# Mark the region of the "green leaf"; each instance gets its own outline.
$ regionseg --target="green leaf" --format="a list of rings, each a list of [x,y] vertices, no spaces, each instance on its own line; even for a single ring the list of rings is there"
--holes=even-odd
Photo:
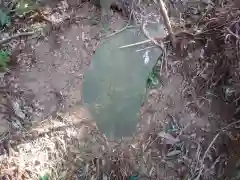
[[[159,83],[159,82],[158,78],[155,73],[151,72],[148,76],[147,82],[147,86],[148,88],[152,88],[156,87]]]
[[[6,12],[1,9],[0,10],[0,26],[10,25],[11,21],[9,16],[8,16],[7,12]]]
[[[7,67],[7,63],[9,62],[9,53],[5,51],[1,50],[3,51],[0,51],[0,67],[4,69],[8,68]]]

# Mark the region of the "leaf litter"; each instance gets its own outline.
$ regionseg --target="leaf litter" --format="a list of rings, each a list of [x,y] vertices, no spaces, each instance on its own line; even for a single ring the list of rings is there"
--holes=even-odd
[[[166,55],[167,61],[164,62],[160,78],[163,85],[156,90],[150,90],[147,100],[143,106],[141,114],[142,118],[138,126],[138,131],[133,138],[111,142],[100,132],[94,124],[82,121],[79,125],[71,122],[79,122],[79,118],[71,115],[60,115],[55,119],[48,119],[37,125],[35,129],[24,131],[18,131],[17,135],[8,135],[9,142],[2,140],[1,151],[8,153],[8,158],[3,160],[1,164],[1,176],[11,179],[39,179],[40,172],[50,172],[51,179],[84,179],[188,179],[192,180],[205,179],[233,179],[238,176],[239,156],[239,67],[238,57],[239,45],[239,11],[235,1],[210,1],[197,4],[193,2],[184,1],[184,5],[180,13],[180,18],[172,18],[173,33],[176,39],[176,46],[172,46],[167,37],[162,39],[167,47]],[[21,108],[18,104],[14,109],[22,118]],[[170,13],[175,4],[167,4]],[[45,173],[42,178],[46,177]],[[179,24],[183,29],[179,28]]]

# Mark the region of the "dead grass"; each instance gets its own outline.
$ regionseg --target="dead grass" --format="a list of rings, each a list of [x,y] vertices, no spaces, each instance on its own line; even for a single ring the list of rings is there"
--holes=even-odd
[[[1,148],[9,154],[1,163],[1,176],[7,179],[38,179],[41,174],[49,174],[50,179],[85,179],[175,179],[197,180],[202,179],[237,179],[240,155],[239,142],[239,84],[240,80],[239,61],[239,22],[240,12],[232,1],[226,1],[219,3],[203,5],[199,15],[194,5],[190,4],[183,9],[185,17],[183,22],[177,22],[185,29],[175,28],[174,34],[176,41],[173,47],[166,38],[166,61],[162,62],[161,81],[163,86],[159,89],[150,91],[148,98],[141,111],[142,119],[138,126],[138,131],[134,137],[113,142],[109,142],[105,136],[99,132],[96,126],[86,121],[79,121],[79,117],[72,114],[62,115],[55,119],[46,120],[42,124],[38,124],[33,130],[10,137],[11,141]],[[192,19],[191,13],[196,13],[198,18]]]

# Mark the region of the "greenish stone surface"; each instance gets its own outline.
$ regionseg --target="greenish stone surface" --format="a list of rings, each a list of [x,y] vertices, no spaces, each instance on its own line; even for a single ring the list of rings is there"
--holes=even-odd
[[[86,70],[84,75],[83,92],[84,105],[87,107],[97,124],[100,130],[106,134],[109,138],[118,138],[126,136],[130,136],[134,133],[138,121],[141,104],[145,94],[147,78],[155,64],[157,59],[161,52],[160,49],[154,48],[149,50],[149,61],[148,63],[144,57],[146,50],[138,52],[135,51],[142,48],[138,46],[124,49],[119,49],[120,46],[134,43],[145,39],[145,37],[134,29],[129,29],[120,34],[114,36],[110,39],[103,41],[92,58],[92,62],[88,70]]]

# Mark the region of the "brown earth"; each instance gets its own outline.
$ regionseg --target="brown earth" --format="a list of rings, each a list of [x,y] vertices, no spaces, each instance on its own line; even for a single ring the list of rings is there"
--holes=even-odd
[[[84,70],[90,64],[91,57],[99,43],[101,38],[104,34],[100,21],[101,17],[100,11],[92,3],[85,3],[74,12],[75,17],[80,17],[80,22],[65,25],[64,22],[60,30],[51,31],[47,37],[42,41],[38,41],[22,42],[18,44],[14,51],[18,64],[17,66],[11,66],[11,71],[7,73],[6,80],[8,87],[14,91],[14,98],[19,98],[15,96],[21,96],[24,100],[29,102],[30,109],[29,115],[33,121],[37,120],[42,120],[50,116],[55,116],[57,112],[62,110],[66,112],[73,107],[81,104],[81,88]],[[110,29],[120,29],[124,22],[117,13],[111,19]],[[24,105],[19,100],[20,112]],[[47,25],[44,29],[48,29]]]
[[[189,179],[205,174],[210,180],[214,172],[220,172],[226,164],[224,159],[220,161],[222,153],[226,148],[229,138],[224,141],[219,136],[218,130],[226,124],[223,119],[233,119],[227,116],[234,114],[235,108],[230,104],[220,100],[213,94],[206,93],[206,97],[201,94],[195,94],[194,85],[198,87],[205,78],[198,78],[198,72],[195,72],[198,65],[194,58],[186,57],[169,58],[161,80],[164,85],[160,90],[154,90],[149,93],[149,96],[142,110],[142,120],[139,124],[139,130],[136,143],[136,148],[126,148],[131,155],[135,150],[138,157],[144,157],[137,161],[133,155],[133,160],[129,158],[120,158],[127,154],[120,148],[116,151],[111,151],[116,157],[123,167],[132,160],[137,162],[136,166],[140,164],[143,172],[151,177],[157,177],[175,179],[182,177],[187,173]],[[77,109],[81,101],[81,87],[84,70],[90,62],[91,56],[98,44],[100,39],[104,33],[101,31],[102,25],[93,23],[93,19],[100,16],[93,5],[86,3],[76,12],[76,16],[87,17],[87,19],[82,18],[78,24],[74,24],[67,28],[63,28],[63,32],[56,32],[50,33],[49,37],[44,41],[31,48],[29,52],[30,56],[34,55],[34,63],[25,63],[26,56],[20,56],[20,66],[14,67],[7,77],[10,87],[18,92],[13,93],[12,101],[16,101],[13,109],[18,116],[27,116],[20,112],[25,107],[30,107],[25,112],[33,112],[33,118],[42,120],[49,116],[55,116],[59,110],[63,110],[67,111],[76,105]],[[80,119],[85,119],[85,112],[82,113],[74,108],[76,116],[74,124],[78,124]],[[117,161],[104,151],[108,151],[105,149],[100,156],[99,161],[107,156],[108,160],[114,164]],[[111,24],[111,27],[115,29],[124,20],[119,20],[118,16],[113,16],[115,24]],[[181,142],[181,151],[176,145],[176,141]],[[195,48],[193,55],[197,54],[201,50]],[[177,132],[165,133],[166,130],[173,130],[177,130]],[[25,104],[17,98],[23,98],[27,101]],[[126,177],[135,168],[129,168]],[[8,131],[8,123],[5,123],[7,128],[1,131]],[[174,128],[168,128],[169,124],[174,124]],[[166,158],[173,158],[174,163]],[[212,142],[217,145],[212,147]],[[35,102],[35,104],[27,103],[29,102]],[[205,168],[203,174],[202,171],[203,167]],[[223,156],[228,158],[228,154]],[[12,123],[13,117],[10,122]],[[216,147],[216,153],[214,147]]]

